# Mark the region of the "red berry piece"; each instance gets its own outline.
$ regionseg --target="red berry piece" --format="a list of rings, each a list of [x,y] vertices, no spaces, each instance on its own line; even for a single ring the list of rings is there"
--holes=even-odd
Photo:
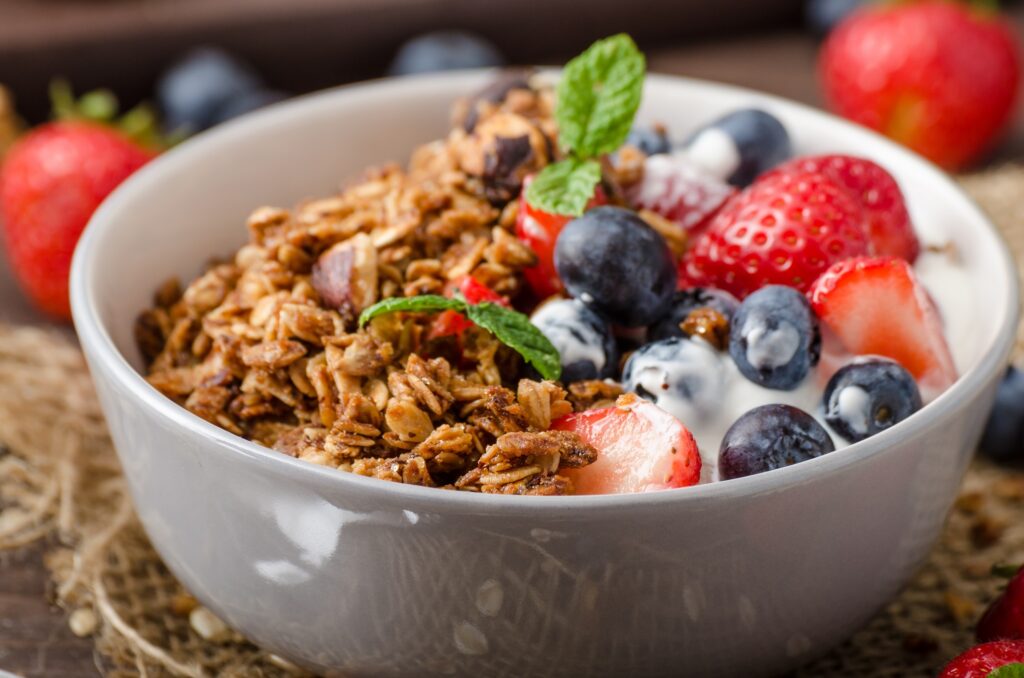
[[[635,208],[650,210],[673,222],[691,234],[701,231],[729,198],[737,192],[735,188],[705,172],[684,156],[660,154],[648,157],[645,162],[643,179],[630,191],[629,199]]]
[[[889,358],[898,362],[917,379],[923,395],[939,393],[956,380],[957,374],[936,309],[926,290],[918,281],[910,264],[903,260],[889,257],[870,258],[864,257],[841,262],[831,268],[815,281],[808,294],[812,307],[825,327],[829,329],[847,351],[854,355],[875,355]]]
[[[846,189],[825,174],[794,172],[773,172],[730,200],[688,252],[683,265],[684,278],[694,284],[726,290],[741,298],[766,285],[773,284],[787,285],[805,292],[815,279],[833,263],[868,253],[868,240],[863,226],[864,220],[863,210]]]
[[[453,296],[457,290],[469,304],[478,304],[484,302],[492,302],[508,307],[509,303],[506,299],[475,279],[471,276],[465,276],[448,290],[448,296]],[[454,310],[446,310],[438,314],[432,325],[429,335],[431,339],[452,335],[461,336],[464,331],[474,324],[466,317]]]
[[[910,3],[866,5],[833,30],[822,50],[819,67],[827,104],[839,114],[891,137],[948,169],[962,168],[987,150],[1011,117],[1020,75],[1019,47],[1014,32],[996,13],[979,11],[963,3],[936,0]]]
[[[96,124],[80,122],[58,122],[44,125],[26,135],[11,148],[0,171],[0,219],[3,223],[8,255],[14,272],[23,289],[39,308],[56,317],[69,318],[68,277],[72,255],[81,232],[99,204],[126,178],[149,160],[153,155],[116,131]]]
[[[1024,568],[1020,568],[1010,581],[1004,593],[992,603],[983,615],[978,624],[976,630],[977,639],[981,642],[1010,639],[1024,641]]]
[[[597,460],[584,468],[563,471],[572,479],[577,494],[606,494],[639,492],[692,486],[700,480],[701,458],[691,433],[678,419],[653,404],[630,394],[620,397],[614,406],[568,415],[553,423],[553,429],[574,431],[585,441],[594,446],[599,452]]]
[[[863,209],[871,254],[899,257],[913,263],[921,250],[901,191],[896,181],[884,168],[867,159],[845,155],[822,155],[797,158],[779,167],[775,172],[814,172],[826,175],[848,190]]]
[[[1021,668],[1024,669],[1024,641],[1013,640],[991,642],[976,646],[965,652],[954,659],[944,668],[938,678],[989,678],[990,674],[1000,668],[1013,664],[1022,664]]]
[[[538,258],[538,264],[524,270],[524,277],[538,299],[543,299],[562,292],[564,288],[554,267],[554,247],[559,234],[566,224],[574,218],[574,216],[551,214],[532,207],[525,198],[525,190],[533,177],[526,177],[519,201],[519,208],[515,228],[517,237],[531,247]],[[588,207],[605,204],[607,199],[599,186]]]

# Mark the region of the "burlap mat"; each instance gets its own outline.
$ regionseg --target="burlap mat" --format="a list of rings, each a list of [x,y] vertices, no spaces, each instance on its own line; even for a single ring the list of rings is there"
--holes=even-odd
[[[52,574],[56,601],[69,611],[69,624],[78,635],[93,635],[101,666],[110,676],[161,675],[287,676],[302,673],[292,665],[251,645],[198,605],[168,572],[150,546],[135,517],[81,355],[68,339],[36,329],[0,327],[0,549],[13,549],[50,535],[56,539],[45,560]],[[973,622],[1001,585],[987,574],[992,563],[1024,560],[1024,471],[1010,471],[979,461],[971,468],[939,546],[907,590],[855,637],[823,659],[797,673],[801,676],[934,676],[949,658],[971,645]],[[1024,168],[1006,168],[965,178],[963,182],[1004,231],[1022,262],[1024,253]]]

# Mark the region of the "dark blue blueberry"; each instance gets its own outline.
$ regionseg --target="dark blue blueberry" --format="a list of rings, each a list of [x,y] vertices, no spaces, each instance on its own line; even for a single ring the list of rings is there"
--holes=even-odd
[[[723,480],[748,476],[795,464],[834,451],[834,443],[825,429],[810,414],[789,405],[772,404],[755,408],[742,415],[727,431],[722,441],[719,454],[719,475]]]
[[[858,442],[889,428],[905,419],[922,407],[921,395],[913,376],[898,363],[880,358],[866,358],[847,365],[837,371],[829,381],[824,392],[823,402],[826,422],[841,436],[852,442]]]
[[[655,231],[633,211],[618,207],[604,206],[589,210],[582,216],[571,221],[563,228],[556,242],[554,257],[555,267],[568,292],[614,322],[631,327],[648,325],[660,318],[668,310],[676,286],[677,274],[673,256],[662,236]]]
[[[722,405],[725,394],[725,378],[720,355],[707,343],[686,338],[673,337],[645,345],[631,354],[623,369],[622,384],[625,389],[651,401],[684,422],[695,422],[712,416]]]
[[[266,89],[256,89],[241,94],[228,101],[219,109],[214,117],[213,124],[218,124],[264,107],[287,99],[288,95],[281,91]]]
[[[982,451],[992,459],[1003,462],[1024,461],[1024,372],[1012,366],[1007,371],[998,387],[993,408],[986,425],[980,446]]]
[[[664,317],[650,327],[649,331],[651,340],[658,340],[670,337],[680,337],[685,335],[679,326],[691,312],[700,308],[711,308],[723,315],[727,320],[731,320],[740,303],[733,295],[725,291],[711,288],[693,288],[676,292],[673,298],[671,307]]]
[[[480,36],[460,31],[437,31],[418,36],[406,42],[400,47],[389,68],[389,75],[405,75],[453,70],[501,66],[505,63],[503,56],[492,43]]]
[[[157,95],[165,126],[168,130],[202,131],[216,123],[221,109],[231,102],[262,88],[261,80],[250,68],[222,50],[211,48],[199,48],[189,53],[164,73],[157,84]]]
[[[807,26],[816,37],[825,37],[841,21],[858,8],[865,4],[865,0],[807,0],[804,9],[804,18]]]
[[[648,156],[669,153],[671,149],[671,145],[665,129],[659,126],[634,126],[625,140],[625,144],[634,146]]]
[[[720,179],[739,187],[747,186],[760,174],[789,158],[792,152],[791,141],[785,128],[779,120],[767,112],[757,109],[741,109],[730,113],[710,123],[693,134],[686,143],[686,152],[692,160]]]
[[[531,321],[551,342],[560,353],[562,364],[562,381],[566,383],[584,380],[611,378],[615,376],[618,366],[618,352],[615,339],[608,323],[592,310],[577,300],[563,300],[546,302],[531,316]]]
[[[729,352],[740,371],[746,378],[763,387],[780,390],[792,390],[800,384],[819,359],[821,338],[818,321],[804,295],[790,287],[770,284],[753,293],[744,300],[733,317],[730,337]]]

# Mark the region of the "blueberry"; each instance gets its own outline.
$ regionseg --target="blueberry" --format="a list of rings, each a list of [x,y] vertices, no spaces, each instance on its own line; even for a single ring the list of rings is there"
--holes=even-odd
[[[980,446],[982,451],[992,459],[1003,462],[1024,461],[1024,372],[1012,366],[1008,369],[998,387],[993,408],[986,425]]]
[[[625,144],[634,146],[647,155],[668,154],[671,150],[671,145],[666,132],[664,128],[659,126],[634,126],[625,140]]]
[[[389,75],[405,75],[463,69],[502,66],[505,62],[503,56],[492,43],[480,36],[460,31],[438,31],[421,35],[406,42],[399,49],[388,70]]]
[[[584,380],[611,378],[615,376],[618,366],[618,353],[615,340],[610,327],[598,314],[577,300],[553,300],[541,306],[531,317],[531,321],[551,342],[559,351],[562,362],[562,381],[566,383]]]
[[[807,26],[813,34],[819,37],[825,37],[841,21],[859,7],[865,4],[865,0],[807,0],[804,9],[804,18]]]
[[[197,132],[212,126],[218,119],[219,111],[229,103],[261,88],[261,80],[250,68],[222,50],[211,48],[200,48],[190,52],[163,74],[157,85],[157,95],[166,128],[170,130],[184,129],[190,132]]]
[[[722,405],[725,394],[725,379],[720,355],[706,343],[686,338],[673,337],[648,344],[631,354],[624,367],[622,381],[625,389],[653,402],[685,423],[710,418]]]
[[[616,323],[632,327],[648,325],[657,320],[668,310],[676,286],[677,274],[673,256],[662,236],[655,231],[633,211],[618,207],[605,206],[595,208],[568,223],[557,238],[554,256],[555,267],[568,292]]]
[[[288,95],[280,91],[261,88],[242,93],[228,101],[216,111],[212,124],[218,124],[272,104],[287,99]]]
[[[685,336],[679,325],[695,310],[706,307],[722,313],[726,320],[730,321],[741,303],[733,295],[725,291],[712,288],[693,288],[676,292],[673,298],[671,307],[665,316],[653,325],[649,329],[651,339],[658,340],[670,337],[676,337]]]
[[[729,347],[729,352],[741,373],[749,380],[763,387],[779,390],[791,390],[797,387],[819,359],[821,338],[818,322],[805,296],[793,288],[779,285],[769,285],[753,293],[744,300],[733,317]]]
[[[738,187],[749,185],[760,174],[790,157],[792,150],[789,135],[780,121],[770,114],[758,109],[741,109],[732,112],[710,123],[693,134],[685,145],[687,155],[696,163],[716,177]]]
[[[795,464],[834,451],[834,444],[824,427],[809,414],[789,405],[771,404],[755,408],[742,415],[727,431],[722,441],[719,454],[719,474],[722,479],[739,478]]]
[[[852,442],[863,440],[897,424],[921,408],[922,399],[914,378],[908,371],[896,362],[880,358],[866,358],[847,365],[836,372],[828,382],[823,397],[826,422],[840,435]]]

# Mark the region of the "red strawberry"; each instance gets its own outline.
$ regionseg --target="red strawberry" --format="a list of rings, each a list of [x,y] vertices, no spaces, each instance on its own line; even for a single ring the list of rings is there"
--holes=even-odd
[[[554,249],[557,238],[562,229],[573,217],[565,215],[551,214],[532,207],[525,198],[526,188],[532,180],[532,176],[528,176],[524,181],[515,228],[517,237],[531,247],[539,259],[537,264],[523,271],[525,278],[538,299],[543,299],[562,292],[564,288],[554,266]],[[599,185],[594,196],[587,206],[591,207],[604,204],[608,201]]]
[[[449,291],[448,296],[453,296],[455,292],[459,291],[464,299],[471,304],[478,304],[484,302],[492,302],[508,307],[509,303],[506,299],[472,277],[467,275],[453,285]],[[432,324],[429,335],[431,339],[452,335],[461,336],[466,329],[474,324],[455,310],[446,310],[439,314]]]
[[[866,5],[837,27],[823,47],[819,66],[826,99],[833,111],[885,134],[949,169],[961,168],[985,151],[1010,119],[1017,92],[1020,71],[1018,42],[1012,29],[994,13],[978,11],[961,3],[936,0],[911,3]]]
[[[857,355],[880,355],[898,361],[917,379],[923,390],[941,391],[955,381],[957,373],[943,333],[941,321],[934,305],[926,290],[919,284],[910,264],[901,259],[886,257],[871,258],[863,257],[842,262],[832,267],[813,283],[808,295],[812,306],[822,322],[850,353]]]
[[[988,678],[992,672],[999,668],[1013,664],[1021,664],[1020,668],[1024,671],[1024,641],[1013,640],[992,642],[976,646],[958,656],[946,665],[939,678]]]
[[[56,122],[41,126],[20,139],[10,150],[0,171],[0,219],[3,223],[8,255],[13,269],[23,289],[42,310],[61,318],[69,318],[68,276],[72,254],[79,236],[98,205],[121,182],[150,159],[153,155],[114,130],[88,122]]]
[[[790,285],[804,292],[818,275],[835,262],[868,253],[868,242],[863,226],[864,216],[861,208],[845,189],[823,173],[777,172],[756,182],[727,203],[687,254],[683,264],[683,277],[694,284],[726,290],[741,298],[768,284]]]
[[[848,190],[859,201],[864,213],[871,254],[900,257],[912,263],[920,252],[920,245],[917,238],[899,186],[891,175],[882,167],[867,159],[845,155],[824,155],[796,158],[786,163],[771,172],[816,172],[826,175]]]
[[[1012,639],[1024,641],[1024,568],[1020,568],[1014,575],[1003,594],[992,603],[982,616],[976,628],[977,639],[982,642],[1005,639]]]
[[[595,447],[599,453],[597,460],[589,466],[564,472],[572,479],[577,494],[597,494],[626,493],[685,487],[696,484],[700,480],[701,460],[691,432],[673,416],[651,403],[630,394],[619,397],[615,406],[568,415],[553,423],[553,429],[575,431],[582,439]]]
[[[657,154],[645,159],[643,179],[632,188],[628,197],[636,209],[648,209],[673,222],[692,234],[701,231],[718,211],[737,191],[734,187],[705,173],[682,155]]]

